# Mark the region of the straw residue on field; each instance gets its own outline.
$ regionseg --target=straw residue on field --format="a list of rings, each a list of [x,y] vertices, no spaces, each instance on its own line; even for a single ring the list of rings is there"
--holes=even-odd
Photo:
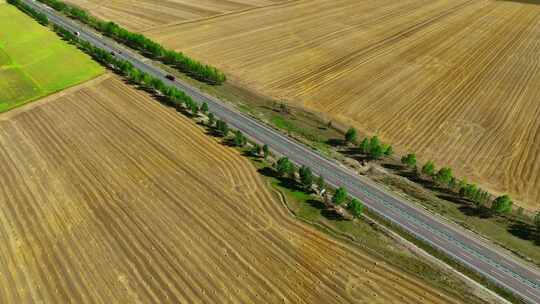
[[[452,299],[429,287],[425,283],[293,219],[267,188],[251,163],[234,150],[220,144],[190,120],[160,105],[144,94],[129,87],[116,78],[109,78],[63,95],[40,106],[32,107],[0,122],[0,161],[3,165],[0,177],[0,269],[0,303],[44,302],[49,303],[152,303],[157,302],[190,303],[456,303]]]
[[[416,152],[424,162],[431,158],[440,166],[452,166],[456,174],[498,193],[509,192],[525,208],[538,209],[540,194],[540,126],[538,97],[540,93],[540,6],[519,1],[465,0],[416,0],[394,1],[319,0],[301,1],[180,25],[151,30],[146,34],[170,48],[175,48],[225,71],[231,79],[248,88],[307,108],[354,126],[369,134],[379,134],[383,141],[394,144],[398,152]]]
[[[92,14],[98,17],[116,22],[123,26],[135,31],[141,31],[158,26],[180,23],[187,21],[206,18],[231,12],[248,10],[253,8],[271,5],[286,0],[173,0],[117,0],[113,1],[93,0],[67,0],[66,2],[77,5],[88,10]]]

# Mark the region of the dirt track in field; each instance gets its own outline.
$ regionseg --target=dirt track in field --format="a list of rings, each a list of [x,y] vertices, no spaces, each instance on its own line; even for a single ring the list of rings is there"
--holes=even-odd
[[[248,10],[253,8],[271,5],[277,3],[288,0],[171,0],[73,0],[65,1],[77,5],[88,10],[94,15],[107,20],[111,20],[134,31],[141,31],[158,26],[181,23],[187,21],[206,18],[232,12]]]
[[[193,57],[221,68],[236,82],[253,90],[294,103],[354,126],[369,134],[379,134],[384,141],[394,144],[399,153],[416,152],[424,162],[431,158],[440,166],[451,166],[458,175],[497,193],[510,193],[523,207],[533,210],[540,208],[540,119],[540,5],[526,4],[519,1],[469,0],[417,0],[395,1],[319,0],[301,1],[185,24],[153,29],[146,34],[165,45],[185,52]]]
[[[63,95],[38,107],[31,107],[7,120],[0,120],[0,199],[0,303],[44,302],[49,303],[152,303],[159,302],[184,303],[456,303],[423,283],[373,258],[356,248],[352,248],[292,219],[264,184],[252,164],[233,150],[217,143],[190,120],[160,105],[142,93],[128,87],[115,78],[108,78]]]

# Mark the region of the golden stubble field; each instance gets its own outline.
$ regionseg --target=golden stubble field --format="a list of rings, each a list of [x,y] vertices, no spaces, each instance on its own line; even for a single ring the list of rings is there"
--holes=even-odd
[[[221,68],[236,82],[253,90],[302,106],[358,128],[368,134],[379,134],[383,141],[395,144],[399,153],[416,152],[424,162],[431,158],[439,165],[452,166],[457,174],[496,192],[509,192],[522,206],[532,210],[540,208],[540,131],[540,6],[519,1],[473,0],[391,0],[369,1],[347,0],[300,0],[276,6],[190,23],[153,29],[145,33],[168,47],[183,51],[196,58]]]
[[[116,0],[112,1],[108,0],[67,0],[66,2],[77,5],[88,10],[94,15],[107,20],[111,20],[134,31],[141,31],[158,26],[162,26],[168,24],[175,24],[192,20],[206,18],[237,11],[243,11],[258,7],[266,6],[288,0]]]
[[[129,87],[116,78],[106,76],[24,108],[0,115],[0,243],[0,303],[44,302],[49,303],[390,303],[456,303],[452,299],[356,248],[343,244],[292,218],[263,182],[253,165],[236,151],[220,144],[190,120],[160,105],[144,94]]]

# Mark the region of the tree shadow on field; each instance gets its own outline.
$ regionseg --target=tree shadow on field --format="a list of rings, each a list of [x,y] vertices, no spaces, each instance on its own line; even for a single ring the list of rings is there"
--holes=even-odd
[[[407,169],[402,165],[399,165],[391,163],[388,163],[384,162],[386,163],[381,163],[381,164],[384,168],[392,170],[392,171],[400,173],[402,171]]]
[[[334,221],[345,221],[345,219],[333,209],[328,208],[321,211],[321,215],[325,217],[326,219]]]
[[[535,240],[536,234],[535,234],[532,226],[524,222],[519,220],[515,220],[509,225],[508,230],[511,234],[524,240]]]
[[[487,219],[492,217],[492,213],[489,209],[482,206],[475,206],[471,203],[469,204],[464,204],[458,207],[458,210],[464,214],[465,215],[471,217],[477,217],[483,219]]]
[[[515,217],[510,217],[506,220],[510,221],[507,231],[513,235],[523,240],[535,242],[533,243],[537,246],[540,246],[540,231],[537,230],[535,226],[520,219]]]
[[[327,144],[333,147],[336,147],[343,146],[344,142],[344,140],[343,139],[331,138],[326,141]]]
[[[217,138],[223,138],[222,134],[220,132],[213,128],[207,126],[206,130],[206,134],[212,137]]]
[[[314,199],[310,199],[306,201],[309,205],[319,210],[323,210],[328,208],[327,207],[324,203],[319,200]]]
[[[273,169],[269,167],[265,167],[263,168],[257,170],[257,171],[264,176],[269,177],[277,177],[277,175]]]

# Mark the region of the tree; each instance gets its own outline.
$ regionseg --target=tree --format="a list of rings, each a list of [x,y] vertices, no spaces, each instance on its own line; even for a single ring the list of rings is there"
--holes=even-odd
[[[456,178],[454,177],[452,177],[449,182],[448,185],[448,187],[452,190],[454,190],[456,188],[457,184],[458,183]]]
[[[215,115],[212,113],[208,113],[208,126],[212,127],[214,125],[215,121]]]
[[[218,120],[216,123],[216,129],[218,132],[222,137],[226,137],[228,135],[229,129],[229,128],[226,122],[222,120]]]
[[[379,139],[378,136],[373,136],[369,142],[369,154],[370,158],[374,159],[378,159],[382,157],[385,151],[381,144]]]
[[[356,142],[357,138],[357,131],[356,129],[351,127],[352,128],[349,128],[345,135],[345,142],[348,143],[352,143]]]
[[[441,185],[449,185],[451,180],[452,180],[453,176],[451,168],[445,167],[443,167],[437,172],[434,178],[436,182],[440,184]]]
[[[339,187],[334,194],[332,198],[332,203],[337,206],[338,206],[343,203],[346,199],[348,194],[347,195],[347,191],[342,187]]]
[[[208,112],[209,108],[207,103],[205,102],[204,102],[201,107],[201,112],[205,114]]]
[[[474,201],[475,202],[477,202],[475,198],[476,198],[478,194],[481,190],[474,184],[467,184],[461,188],[460,191],[460,195],[464,197],[468,198]]]
[[[151,88],[152,86],[152,77],[148,74],[144,72],[142,72],[142,76],[141,81],[143,85],[147,88]]]
[[[538,212],[535,217],[534,220],[536,227],[537,231],[540,237],[540,212]]]
[[[394,152],[392,147],[393,146],[389,145],[385,148],[384,153],[384,155],[389,156],[393,155]]]
[[[162,92],[163,92],[164,88],[165,88],[165,84],[160,79],[153,77],[152,78],[151,83],[151,87],[157,91]]]
[[[307,190],[311,189],[312,184],[313,186],[314,177],[310,168],[306,166],[302,166],[299,171],[300,179],[301,182],[305,189]]]
[[[493,202],[491,208],[492,211],[497,214],[502,214],[509,213],[512,209],[513,202],[512,201],[508,195],[504,195],[497,197]]]
[[[432,161],[428,161],[422,168],[422,173],[429,176],[433,176],[433,175],[435,171],[435,166],[433,162]]]
[[[402,164],[410,168],[414,168],[415,167],[417,162],[416,155],[414,154],[407,154],[407,155],[402,157],[401,160]]]
[[[375,135],[370,139],[369,146],[370,151],[376,148],[381,146],[381,143],[377,135]]]
[[[465,188],[467,184],[467,180],[465,178],[460,180],[459,181],[457,187],[459,192],[461,193],[459,194],[463,196],[462,191],[462,189],[464,189]]]
[[[199,109],[198,105],[194,102],[193,101],[190,105],[190,112],[191,112],[193,116],[197,116],[198,114]]]
[[[242,147],[246,145],[247,141],[247,140],[243,134],[240,130],[236,130],[235,132],[235,136],[233,140],[235,146],[238,147]]]
[[[137,69],[134,69],[130,71],[128,77],[131,81],[137,84],[141,84],[142,80],[142,76],[141,72]]]
[[[352,201],[348,204],[348,208],[354,217],[358,217],[362,215],[364,209],[364,205],[360,201],[356,199],[352,199]]]
[[[381,158],[383,156],[384,152],[383,147],[380,145],[375,145],[370,148],[370,152],[369,155],[372,159],[376,160]]]
[[[283,177],[289,174],[294,169],[292,165],[293,165],[287,157],[281,157],[277,162],[275,166],[275,168],[278,174],[278,176]]]
[[[268,145],[264,144],[266,145],[263,145],[263,156],[265,160],[267,159],[270,153]]]
[[[368,138],[364,138],[360,144],[359,146],[361,153],[366,154],[370,153],[369,152],[369,142]]]

